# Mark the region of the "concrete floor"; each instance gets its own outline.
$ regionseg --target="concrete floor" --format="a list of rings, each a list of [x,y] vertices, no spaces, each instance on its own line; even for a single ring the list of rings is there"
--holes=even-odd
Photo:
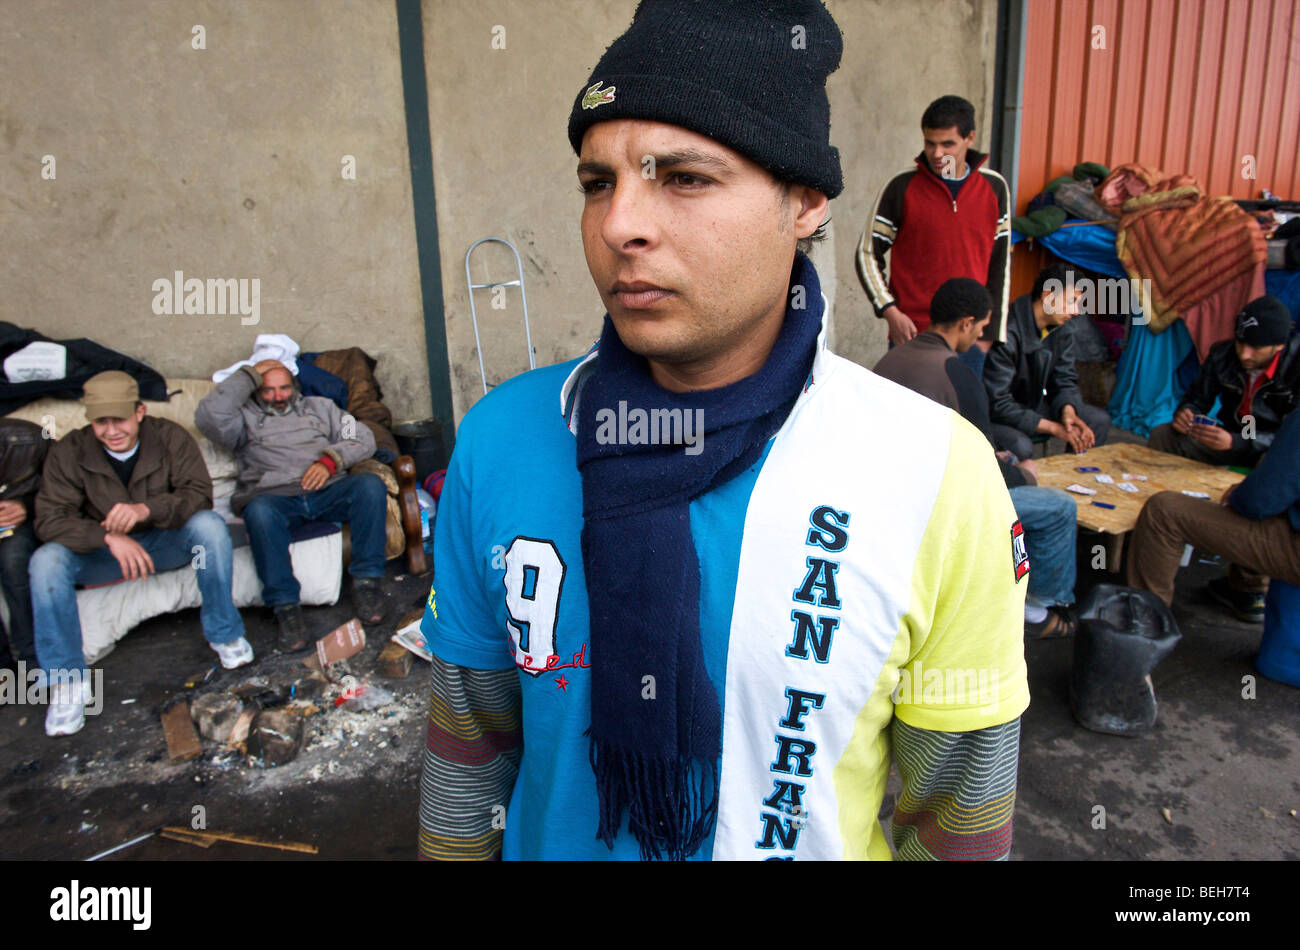
[[[258,608],[242,611],[256,658],[250,666],[218,675],[199,690],[186,690],[184,683],[216,662],[202,636],[197,609],[153,619],[130,633],[102,663],[106,696],[102,712],[75,735],[51,740],[43,734],[44,707],[0,706],[0,859],[83,859],[166,824],[190,827],[199,807],[207,828],[316,844],[322,858],[412,859],[416,850],[418,782],[427,697],[427,665],[418,659],[406,680],[374,679],[393,694],[393,701],[372,712],[352,712],[317,699],[323,711],[308,718],[303,749],[293,761],[274,768],[258,767],[205,741],[203,756],[187,762],[170,763],[158,715],[164,703],[179,694],[235,687],[258,676],[274,684],[302,675],[301,657],[275,653],[276,626],[268,611]],[[359,678],[370,670],[401,615],[423,607],[429,579],[397,574],[394,561],[389,570],[389,622],[367,632],[366,648],[349,662]],[[232,844],[218,844],[207,850],[155,837],[110,858],[184,860],[228,859],[295,860],[305,855]],[[309,628],[321,636],[353,616],[346,592],[334,607],[304,608]]]
[[[384,682],[395,700],[374,714],[331,708],[310,720],[310,737],[297,760],[270,770],[210,749],[193,762],[169,763],[157,714],[164,700],[183,691],[185,680],[212,663],[193,610],[143,624],[103,661],[107,696],[103,711],[75,736],[54,740],[43,736],[44,707],[0,706],[0,859],[82,859],[164,824],[190,825],[196,806],[204,808],[207,828],[311,842],[323,858],[410,859],[414,857],[427,668],[418,660],[410,679]],[[1200,587],[1224,568],[1202,562],[1199,554],[1180,575],[1174,610],[1183,640],[1152,677],[1160,706],[1157,726],[1143,737],[1123,738],[1088,732],[1073,721],[1066,691],[1074,641],[1051,641],[1026,644],[1032,701],[1024,717],[1013,860],[1300,859],[1300,696],[1300,690],[1259,677],[1252,666],[1262,627],[1240,623],[1202,597]],[[113,856],[117,860],[296,859],[303,856],[225,843],[206,850],[156,837]],[[244,614],[258,660],[251,668],[224,674],[213,685],[235,686],[258,674],[274,681],[297,669],[298,659],[274,654],[275,623],[258,609]],[[390,623],[369,633],[367,647],[352,663],[358,674],[368,670],[399,615],[422,606],[429,581],[390,572]],[[308,620],[323,634],[352,615],[346,597],[337,607],[308,609]],[[1245,677],[1254,677],[1255,698],[1242,698]],[[1079,596],[1099,577],[1089,573],[1080,579]]]

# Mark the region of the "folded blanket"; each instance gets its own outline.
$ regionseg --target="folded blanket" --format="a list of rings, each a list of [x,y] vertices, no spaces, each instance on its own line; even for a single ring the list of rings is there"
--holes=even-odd
[[[1150,280],[1152,294],[1147,314],[1151,331],[1157,334],[1181,317],[1185,322],[1202,360],[1212,344],[1231,336],[1234,316],[1248,301],[1262,295],[1267,246],[1258,223],[1229,197],[1206,197],[1198,181],[1187,174],[1168,177],[1155,168],[1133,164],[1120,165],[1096,190],[1096,199],[1105,208],[1121,216],[1115,251],[1130,278]]]

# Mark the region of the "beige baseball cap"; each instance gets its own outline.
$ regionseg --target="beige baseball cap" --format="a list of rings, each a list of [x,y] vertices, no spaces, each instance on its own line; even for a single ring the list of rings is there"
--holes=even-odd
[[[104,371],[92,377],[83,384],[86,419],[95,420],[107,417],[128,418],[134,415],[139,396],[138,386],[134,378],[122,371]]]

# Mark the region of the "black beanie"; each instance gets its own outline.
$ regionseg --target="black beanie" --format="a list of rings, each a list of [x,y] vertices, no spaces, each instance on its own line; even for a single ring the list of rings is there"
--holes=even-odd
[[[642,0],[627,31],[608,47],[574,102],[567,131],[574,151],[580,153],[584,133],[592,124],[613,119],[659,120],[698,132],[753,160],[780,179],[806,185],[834,198],[843,190],[838,150],[829,144],[829,106],[825,78],[839,66],[843,42],[836,23],[819,0]]]
[[[1293,323],[1292,317],[1284,302],[1271,295],[1266,295],[1249,302],[1236,318],[1235,335],[1237,340],[1251,346],[1270,346],[1286,343],[1290,335]]]

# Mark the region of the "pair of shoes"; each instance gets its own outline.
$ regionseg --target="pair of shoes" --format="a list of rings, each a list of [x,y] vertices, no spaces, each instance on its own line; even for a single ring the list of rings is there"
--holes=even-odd
[[[300,604],[295,603],[275,606],[273,610],[279,629],[278,647],[283,652],[293,653],[306,649],[311,643],[306,627]]]
[[[1036,623],[1024,622],[1024,636],[1026,640],[1052,639],[1073,637],[1076,633],[1078,620],[1073,608],[1054,606],[1047,608],[1047,616],[1043,621]]]
[[[1228,608],[1230,612],[1240,620],[1247,623],[1263,623],[1265,616],[1265,594],[1241,591],[1231,586],[1227,577],[1212,579],[1205,587],[1207,594],[1213,599]]]
[[[219,657],[222,667],[227,670],[235,669],[252,662],[254,655],[251,645],[244,636],[234,641],[222,644],[210,644]]]
[[[371,625],[381,623],[386,613],[386,603],[379,578],[353,578],[352,599],[356,611],[363,624]]]
[[[71,683],[62,682],[53,686],[45,723],[46,736],[71,735],[83,729],[85,719],[84,709],[91,699],[91,681],[87,678]]]

